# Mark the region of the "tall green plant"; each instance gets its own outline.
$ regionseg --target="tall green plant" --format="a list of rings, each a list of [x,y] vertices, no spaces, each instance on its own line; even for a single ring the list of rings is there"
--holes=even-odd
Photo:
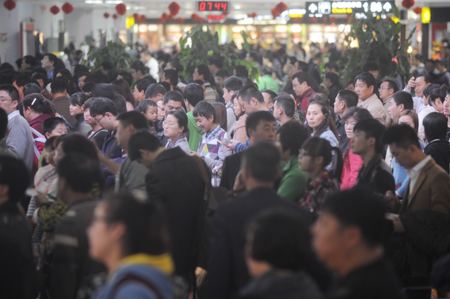
[[[237,53],[237,49],[230,44],[226,44],[220,45],[217,32],[213,35],[209,29],[203,31],[203,25],[196,25],[186,35],[185,37],[180,39],[179,43],[181,51],[180,56],[180,61],[184,67],[184,75],[190,82],[192,79],[192,75],[196,67],[201,64],[209,64],[209,59],[214,56],[223,59],[223,68],[232,73],[234,68],[238,65],[245,65],[249,71],[249,77],[253,80],[258,80],[259,76],[259,71],[255,63],[244,60],[240,60]],[[244,42],[243,46],[249,53],[250,47],[247,36],[242,30],[241,34],[243,38]],[[188,42],[189,40],[191,44],[189,47]]]
[[[108,62],[112,63],[115,69],[119,70],[123,70],[130,71],[130,66],[134,60],[129,54],[125,52],[126,46],[119,38],[117,41],[108,41],[107,46],[102,47],[98,48],[94,48],[89,52],[88,57],[88,61],[94,61],[93,68],[92,66],[93,71],[100,70],[100,65],[104,62]]]
[[[368,61],[374,61],[380,66],[379,78],[383,78],[391,74],[390,63],[394,57],[397,57],[398,65],[397,74],[401,76],[405,83],[410,77],[410,68],[407,51],[410,44],[410,40],[414,31],[408,37],[404,46],[400,45],[400,37],[401,23],[396,23],[391,19],[378,19],[370,13],[366,13],[367,18],[354,21],[354,13],[348,21],[352,22],[351,31],[345,38],[348,44],[341,61],[342,66],[342,70],[341,74],[345,82],[353,80],[359,73],[363,72],[363,66]],[[358,40],[359,47],[354,48],[350,47],[353,40]],[[400,18],[397,7],[393,7],[393,11],[396,18]]]

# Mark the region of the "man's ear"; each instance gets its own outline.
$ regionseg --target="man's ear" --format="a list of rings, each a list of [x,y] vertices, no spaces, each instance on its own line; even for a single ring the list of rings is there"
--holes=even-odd
[[[251,98],[250,102],[252,106],[258,106],[256,105],[260,102],[255,98]]]

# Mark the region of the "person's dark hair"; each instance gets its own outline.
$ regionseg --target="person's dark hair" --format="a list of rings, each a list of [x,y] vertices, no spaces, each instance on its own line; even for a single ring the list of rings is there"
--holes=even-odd
[[[181,129],[182,126],[184,128],[182,133],[187,133],[189,132],[188,123],[188,119],[186,113],[185,113],[182,111],[172,110],[174,111],[169,111],[166,116],[171,115],[175,117],[177,119],[178,125]]]
[[[42,94],[38,93],[33,93],[35,94],[31,94],[24,97],[21,102],[23,106],[24,111],[25,110],[29,107],[34,111],[37,113],[44,114],[50,114],[55,112],[53,107],[50,101],[45,98]]]
[[[441,86],[437,84],[428,84],[423,90],[423,95],[426,97],[430,96],[432,93],[436,92],[440,92],[440,88]]]
[[[11,84],[4,84],[0,85],[0,91],[6,91],[9,95],[11,98],[12,102],[21,100],[19,98],[19,93],[17,89]]]
[[[41,91],[41,89],[39,85],[35,83],[27,83],[24,87],[23,91],[23,95],[26,96],[33,93],[40,93]]]
[[[117,120],[121,123],[124,128],[128,127],[129,125],[133,125],[133,126],[135,130],[148,129],[148,124],[147,120],[143,114],[137,111],[127,111],[129,112],[125,112],[118,115]]]
[[[67,91],[68,83],[67,79],[66,79],[62,77],[59,77],[52,81],[51,85],[51,91],[53,94],[58,93],[62,93]]]
[[[411,117],[412,120],[414,125],[414,128],[413,128],[416,133],[417,134],[418,134],[419,124],[418,116],[415,110],[405,110],[401,112],[399,119],[404,116],[408,116]]]
[[[66,153],[66,154],[58,163],[57,170],[59,181],[64,178],[71,190],[81,193],[89,193],[93,189],[95,185],[100,183],[100,179],[102,175],[99,162],[92,158],[79,152],[74,152]],[[63,147],[65,142],[64,140]]]
[[[204,101],[200,101],[195,107],[193,111],[193,116],[196,117],[201,116],[199,117],[204,117],[208,119],[209,119],[209,117],[213,116],[213,122],[216,123],[217,123],[216,118],[216,111],[213,105],[208,102]]]
[[[398,90],[398,87],[396,83],[394,81],[390,80],[383,80],[382,83],[387,82],[388,82],[388,90],[393,89],[394,91],[395,94]]]
[[[358,131],[366,133],[365,134],[365,139],[371,138],[375,138],[375,149],[376,153],[382,153],[384,148],[384,144],[382,142],[382,137],[385,131],[385,126],[381,124],[378,120],[371,118],[367,118],[360,121],[355,125],[353,130],[354,132]]]
[[[168,91],[168,92],[164,94],[164,104],[167,104],[169,100],[175,101],[178,102],[183,103],[183,97],[179,92],[175,91]]]
[[[209,65],[215,65],[218,69],[222,69],[223,67],[223,58],[219,57],[211,57],[209,60]]]
[[[195,83],[190,83],[185,87],[183,95],[185,100],[187,100],[191,105],[195,107],[197,103],[204,100],[204,93],[203,89],[199,84]]]
[[[8,202],[15,204],[19,202],[19,201],[25,193],[31,182],[31,175],[28,170],[23,161],[12,157],[4,156],[0,156],[0,185],[4,185],[8,186]]]
[[[15,82],[18,87],[22,87],[26,85],[27,83],[31,83],[32,81],[31,77],[27,74],[21,74],[15,77],[14,76],[13,82]]]
[[[340,85],[340,79],[338,75],[336,73],[332,72],[329,72],[325,74],[326,79],[329,79],[333,86],[334,85]]]
[[[306,140],[302,146],[302,149],[307,152],[307,154],[313,157],[323,157],[322,170],[333,161],[333,151],[336,158],[336,163],[329,172],[330,178],[337,179],[340,183],[342,174],[343,162],[342,153],[338,147],[332,147],[329,141],[325,139],[318,137],[312,137]]]
[[[57,125],[62,124],[66,125],[65,121],[62,118],[58,117],[52,117],[44,120],[44,121],[42,124],[42,131],[44,135],[47,133],[51,133],[56,127]]]
[[[310,136],[309,130],[298,121],[289,121],[279,128],[277,132],[283,151],[290,150],[290,155],[297,157],[301,148],[303,144]]]
[[[414,103],[411,94],[407,92],[403,91],[399,91],[395,93],[394,93],[392,97],[392,100],[394,100],[395,104],[398,106],[402,104],[404,105],[404,109],[412,110],[414,107]]]
[[[51,149],[52,151],[55,150],[55,141],[58,137],[59,136],[54,136],[52,137],[51,137],[45,141],[44,148],[47,149]]]
[[[362,238],[369,247],[379,246],[383,244],[383,228],[385,225],[385,215],[386,211],[384,203],[373,193],[363,189],[355,188],[354,189],[342,191],[330,195],[321,207],[321,213],[331,215],[336,218],[342,227],[356,227],[360,230]]]
[[[224,69],[220,69],[216,74],[216,77],[227,78],[225,77],[230,77],[229,73],[228,71]]]
[[[307,73],[308,71],[308,67],[309,67],[307,63],[302,61],[296,61],[297,65],[297,70],[298,68],[299,72],[303,72]]]
[[[94,97],[91,104],[90,111],[91,116],[94,117],[97,115],[105,115],[106,112],[108,112],[115,116],[119,115],[118,114],[118,111],[116,106],[115,103],[111,100],[107,98],[101,97]]]
[[[264,103],[264,98],[262,94],[255,85],[246,85],[241,88],[236,96],[237,97],[241,97],[243,101],[247,102],[245,103],[250,103],[251,99],[253,98],[257,99],[259,103]]]
[[[199,75],[203,75],[204,79],[204,81],[209,81],[210,77],[210,71],[208,66],[204,64],[202,64],[197,66],[197,72]]]
[[[87,95],[82,92],[80,92],[72,94],[70,98],[69,99],[71,104],[75,106],[83,106],[85,102],[89,99]]]
[[[247,168],[253,178],[258,181],[263,182],[273,182],[279,177],[280,173],[280,167],[281,157],[279,152],[276,147],[272,144],[265,142],[260,142],[248,148],[248,149],[243,152],[241,168]]]
[[[171,84],[167,82],[159,82],[159,84],[163,86],[165,90],[166,89],[167,91],[171,91],[172,87],[171,89]]]
[[[132,85],[133,77],[130,72],[124,71],[119,71],[118,76],[121,76],[123,80],[124,79],[130,86]]]
[[[147,201],[143,202],[131,195],[123,193],[124,194],[112,194],[105,199],[102,203],[105,208],[105,221],[107,225],[118,223],[124,224],[125,230],[124,236],[121,240],[122,250],[125,257],[133,254],[142,253],[153,255],[160,255],[169,251],[169,235],[164,214],[160,205],[153,201]]]
[[[138,160],[138,159],[142,158],[140,150],[147,150],[151,152],[154,152],[163,146],[158,138],[149,132],[144,130],[133,133],[129,140],[127,150],[128,158],[132,161]]]
[[[298,83],[301,84],[304,82],[306,82],[308,86],[312,88],[313,90],[317,92],[319,91],[319,87],[316,81],[307,74],[306,72],[301,71],[293,75],[292,80],[297,79]]]
[[[0,140],[1,140],[6,137],[6,133],[8,128],[8,118],[5,110],[1,108],[0,109]]]
[[[173,68],[178,72],[183,72],[184,68],[184,67],[180,62],[178,59],[172,59],[174,60],[170,60],[170,63]]]
[[[254,131],[256,131],[257,127],[262,120],[264,121],[276,123],[276,121],[274,117],[270,112],[266,111],[257,111],[250,113],[247,118],[245,123],[247,136],[250,137],[249,131],[250,129]]]
[[[433,82],[433,80],[431,76],[427,74],[419,74],[416,78],[417,81],[417,78],[422,77],[424,78],[425,83],[427,83],[428,84]]]
[[[261,91],[261,94],[265,93],[268,94],[271,101],[273,103],[275,102],[275,98],[279,95],[273,91],[269,89],[266,89]]]
[[[140,102],[136,108],[140,113],[146,113],[148,108],[151,107],[157,107],[157,106],[156,102],[150,99],[144,99],[144,100]]]
[[[423,62],[424,59],[422,54],[420,53],[416,53],[414,56],[415,59],[421,62]]]
[[[164,94],[168,91],[160,84],[152,83],[154,84],[149,85],[146,90],[145,93],[145,97],[148,99],[156,97],[159,94],[166,95]],[[202,91],[203,93],[203,88]]]
[[[360,74],[355,77],[354,84],[359,80],[363,82],[367,85],[367,88],[370,88],[372,85],[374,90],[373,92],[375,92],[376,86],[376,79],[372,74],[368,72],[365,72]]]
[[[243,86],[243,82],[242,78],[235,76],[231,76],[226,79],[223,84],[223,88],[225,88],[229,91],[239,91]]]
[[[308,107],[314,104],[320,106],[322,114],[323,114],[325,118],[312,134],[312,136],[315,136],[320,137],[322,133],[323,133],[329,129],[331,130],[338,140],[339,140],[339,136],[334,122],[331,116],[330,109],[329,105],[326,102],[317,100],[312,100],[314,101],[309,102]]]
[[[226,108],[224,104],[220,102],[213,102],[211,103],[216,111],[216,114],[215,123],[218,123],[221,127],[223,129],[226,131],[228,130],[227,121],[227,112]]]
[[[311,247],[311,237],[308,226],[303,219],[291,211],[279,209],[268,211],[264,211],[253,218],[247,229],[248,243],[252,259],[269,263],[274,268],[278,270],[301,271],[309,266],[314,257]]]
[[[93,143],[84,136],[79,134],[69,134],[67,135],[59,136],[56,142],[57,146],[62,142],[62,147],[63,151],[66,155],[70,153],[78,153],[84,155],[93,160],[99,162],[96,148]]]
[[[119,71],[115,69],[110,69],[110,71],[109,69],[107,73],[108,81],[108,82],[112,82],[112,81],[116,80],[119,74]],[[129,82],[126,79],[127,83]]]
[[[356,106],[358,102],[358,96],[356,92],[352,90],[345,89],[343,90],[338,91],[337,97],[338,97],[340,101],[344,101],[346,104],[348,108],[355,107],[357,107]]]
[[[0,71],[5,70],[13,70],[14,72],[14,69],[15,71],[14,66],[7,62],[5,62],[1,64],[0,67]]]
[[[23,57],[23,61],[27,64],[28,64],[32,67],[35,67],[37,65],[37,61],[35,57],[30,55],[27,55]]]
[[[442,113],[436,112],[432,112],[426,116],[423,120],[424,131],[426,140],[430,142],[436,139],[445,140],[447,132],[447,119]]]
[[[116,80],[111,83],[114,91],[116,93],[123,96],[125,100],[133,105],[134,108],[135,106],[135,102],[136,102],[130,89],[130,85],[123,79],[118,79],[120,80]]]
[[[39,79],[44,81],[43,82],[44,88],[48,85],[49,81],[48,77],[45,75],[38,73],[37,73],[35,74],[30,78],[33,80],[38,81]]]
[[[114,95],[114,90],[112,84],[102,83],[98,83],[100,84],[95,84],[91,91],[91,97],[104,97],[112,100],[112,99]]]
[[[364,72],[377,71],[379,70],[379,66],[376,62],[372,61],[369,61],[364,64],[363,69]]]
[[[249,72],[247,68],[243,65],[237,65],[234,69],[235,72],[237,77],[247,78],[249,74]]]
[[[274,101],[277,106],[283,108],[284,112],[285,112],[286,116],[290,117],[294,117],[293,116],[295,112],[295,102],[291,97],[290,95],[281,95],[276,97],[275,97]]]
[[[170,80],[170,84],[175,87],[178,83],[178,74],[176,70],[172,69],[166,69],[165,71],[164,69],[164,74],[165,78]]]
[[[138,91],[140,92],[144,91],[145,94],[145,92],[150,85],[150,81],[146,79],[141,79],[137,81],[135,85]]]
[[[112,63],[108,61],[104,61],[100,66],[102,67],[104,71],[108,71],[114,68],[113,64]]]
[[[332,62],[328,62],[330,63],[326,63],[324,66],[324,68],[329,68],[330,70],[335,69],[336,72],[339,72],[339,67],[336,63]]]
[[[50,53],[47,53],[43,55],[43,59],[46,55],[47,56],[49,61],[54,62],[54,66],[55,68],[58,61],[58,59],[54,54]]]
[[[266,66],[263,66],[262,69],[261,73],[263,74],[261,75],[271,75],[274,71],[274,69],[270,67]]]
[[[292,56],[288,56],[287,59],[288,60],[290,65],[295,65],[295,64],[297,61],[296,57]]]
[[[135,70],[136,72],[140,71],[144,76],[147,73],[144,63],[138,60],[134,62],[133,62],[131,66],[130,67],[130,68]]]

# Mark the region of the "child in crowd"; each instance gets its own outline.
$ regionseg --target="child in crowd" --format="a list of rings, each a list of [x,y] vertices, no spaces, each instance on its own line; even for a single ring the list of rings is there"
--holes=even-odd
[[[214,107],[209,102],[201,101],[194,107],[193,114],[197,125],[202,131],[204,133],[201,139],[197,152],[191,151],[191,154],[195,155],[203,159],[209,167],[212,170],[218,166],[222,165],[225,158],[231,154],[226,145],[230,140],[228,133],[223,129],[220,126],[216,121],[216,112]]]
[[[65,122],[62,118],[58,117],[53,117],[46,119],[42,124],[42,130],[43,134],[47,140],[53,137],[59,136],[67,134],[67,126]],[[46,159],[43,158],[46,156],[46,148],[44,145],[44,149],[41,154],[38,165],[38,169],[46,165],[47,165]]]
[[[158,119],[158,107],[156,103],[153,100],[149,99],[144,99],[139,103],[138,107],[138,111],[143,114],[146,118],[148,122],[149,126],[149,132],[156,136],[157,132],[156,127],[156,123]]]

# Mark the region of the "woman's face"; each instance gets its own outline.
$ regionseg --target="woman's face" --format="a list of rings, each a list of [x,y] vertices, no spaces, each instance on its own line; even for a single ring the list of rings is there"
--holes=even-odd
[[[345,132],[348,139],[349,140],[351,140],[353,137],[354,136],[353,129],[357,122],[353,117],[349,117],[345,122]]]
[[[302,148],[299,153],[298,159],[299,169],[307,172],[314,170],[314,161],[315,157],[310,155],[307,151]]]
[[[234,113],[236,116],[240,116],[243,110],[242,109],[241,105],[240,105],[238,100],[237,97],[236,97],[233,102],[234,105],[233,106]]]
[[[86,76],[82,76],[78,78],[78,85],[80,89],[81,91],[82,89],[85,84],[84,79],[85,81]]]
[[[106,205],[103,201],[97,205],[95,210],[91,225],[87,230],[87,233],[89,241],[89,253],[92,258],[100,261],[104,261],[105,256],[107,256],[114,243],[113,239],[111,237],[111,229],[109,225],[105,222],[106,216]]]
[[[88,109],[84,109],[84,114],[85,122],[90,125],[95,125],[96,123],[95,119],[90,115],[90,108],[86,108]]]
[[[81,114],[83,114],[83,110],[82,107],[81,107],[77,105],[70,104],[69,109],[70,115],[75,116]]]
[[[312,104],[308,106],[307,115],[307,121],[309,126],[315,131],[325,118],[325,115],[322,113],[321,106],[316,104]]]
[[[183,133],[184,128],[179,126],[178,121],[176,117],[172,115],[168,115],[165,120],[163,124],[164,128],[164,135],[169,138],[173,140],[174,139]]]
[[[415,127],[412,117],[409,115],[404,115],[400,117],[398,122],[399,126],[401,124],[405,124],[410,126],[411,128],[415,129]]]

